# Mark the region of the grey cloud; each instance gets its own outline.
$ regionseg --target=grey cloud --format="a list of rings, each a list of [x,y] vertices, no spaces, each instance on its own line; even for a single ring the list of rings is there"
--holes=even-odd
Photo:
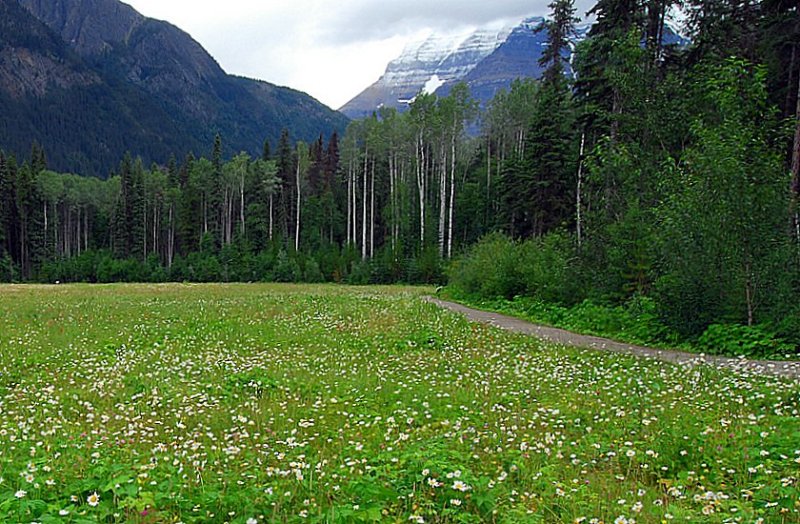
[[[497,0],[493,1],[479,0],[408,0],[401,2],[395,2],[368,0],[354,0],[342,5],[332,15],[318,36],[321,42],[332,44],[343,44],[387,38],[425,28],[440,30],[456,29],[467,26],[478,26],[502,19],[521,19],[526,16],[547,14],[549,0]],[[579,0],[576,4],[578,15],[582,16],[595,3],[590,0]]]

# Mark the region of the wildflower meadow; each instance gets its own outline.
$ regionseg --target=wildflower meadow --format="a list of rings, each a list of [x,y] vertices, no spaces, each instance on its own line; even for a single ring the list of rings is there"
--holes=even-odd
[[[264,285],[152,285],[0,286],[0,523],[265,523],[269,522],[510,523],[800,523],[800,384],[787,379],[748,375],[553,345],[467,321],[424,301],[425,288]]]

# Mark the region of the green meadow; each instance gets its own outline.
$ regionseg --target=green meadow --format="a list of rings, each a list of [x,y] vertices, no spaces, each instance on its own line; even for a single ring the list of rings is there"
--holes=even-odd
[[[0,286],[0,522],[264,523],[268,522],[525,523],[800,522],[800,384],[779,378],[752,376],[564,347],[474,324],[423,301],[428,288],[265,285],[170,285]]]

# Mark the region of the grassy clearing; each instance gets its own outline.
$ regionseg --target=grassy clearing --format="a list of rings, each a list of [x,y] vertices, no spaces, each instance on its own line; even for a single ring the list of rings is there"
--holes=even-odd
[[[800,385],[780,379],[747,376],[564,348],[469,323],[418,299],[425,289],[258,285],[0,286],[0,522],[505,522],[800,522]]]

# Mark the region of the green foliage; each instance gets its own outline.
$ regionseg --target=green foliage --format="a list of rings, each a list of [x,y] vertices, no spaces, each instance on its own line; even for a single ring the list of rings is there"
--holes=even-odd
[[[302,279],[302,272],[299,264],[295,258],[288,255],[286,251],[281,250],[278,254],[273,275],[275,282],[300,282]]]
[[[772,296],[780,296],[781,285],[772,275],[789,270],[790,258],[785,233],[785,218],[789,180],[781,160],[781,152],[770,139],[768,124],[775,115],[766,103],[763,70],[732,58],[720,66],[701,68],[698,74],[703,87],[702,98],[709,112],[699,115],[693,126],[694,144],[685,151],[682,166],[667,172],[670,196],[659,209],[661,229],[663,275],[657,284],[665,317],[677,328],[696,336],[712,319],[751,323],[767,320],[761,313],[763,304]],[[694,307],[699,320],[692,323],[690,307]]]
[[[519,295],[546,302],[570,304],[579,296],[580,283],[575,277],[576,263],[574,247],[569,236],[555,233],[539,239],[533,239],[518,243],[501,234],[492,234],[483,238],[462,257],[451,264],[448,273],[450,285],[461,294],[491,299],[499,297],[509,299]]]
[[[775,334],[763,326],[749,326],[725,324],[711,324],[697,340],[697,347],[710,354],[717,354],[749,357],[754,358],[771,358],[777,356],[797,356],[796,347],[777,338]]]
[[[56,523],[257,522],[531,523],[613,521],[621,516],[645,524],[667,521],[721,522],[733,514],[747,522],[796,522],[799,389],[797,382],[699,366],[691,368],[648,359],[563,347],[469,323],[420,299],[432,289],[258,284],[240,285],[137,284],[128,285],[0,286],[0,424],[8,441],[0,456],[0,521]],[[653,304],[639,297],[625,307],[630,316],[653,314]],[[577,306],[599,315],[597,303]],[[38,427],[32,445],[19,444]]]

